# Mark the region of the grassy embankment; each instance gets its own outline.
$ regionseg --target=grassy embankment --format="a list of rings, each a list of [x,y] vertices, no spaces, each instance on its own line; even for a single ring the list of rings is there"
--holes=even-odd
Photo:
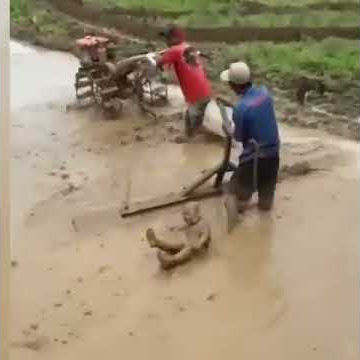
[[[11,36],[22,40],[29,41],[30,43],[52,49],[68,51],[72,49],[74,38],[82,35],[84,31],[84,26],[80,24],[75,20],[63,14],[60,14],[52,10],[45,1],[33,0],[11,0],[10,6],[11,24]]]
[[[328,78],[335,80],[352,81],[359,79],[359,60],[357,44],[355,41],[329,38],[321,42],[310,41],[312,40],[284,44],[260,43],[252,43],[229,46],[222,45],[214,49],[214,59],[213,64],[209,64],[209,70],[212,77],[216,76],[217,72],[217,68],[223,68],[230,62],[236,61],[240,58],[245,60],[260,72],[266,72],[267,76],[270,80],[279,77],[290,80],[302,76],[314,76]]]
[[[220,69],[229,63],[240,58],[245,59],[260,71],[266,71],[270,78],[279,76],[289,79],[301,75],[322,76],[335,79],[350,80],[357,80],[359,70],[358,41],[338,39],[327,39],[320,42],[309,40],[285,44],[259,43],[240,44],[235,46],[213,45],[208,46],[214,50],[214,61],[209,66],[211,76],[215,79]],[[180,16],[175,22],[188,26],[219,26],[234,25],[271,27],[276,26],[353,26],[358,24],[358,14],[352,11],[312,10],[311,5],[320,5],[326,8],[328,4],[333,4],[337,1],[319,0],[303,0],[296,2],[296,7],[292,1],[278,0],[262,1],[275,12],[285,10],[286,14],[264,13],[259,9],[260,14],[241,16],[241,2],[230,0],[180,0],[176,1],[160,0],[85,0],[85,3],[97,3],[104,7],[120,6],[126,8],[177,11],[190,10],[191,14]],[[284,9],[284,5],[290,7]]]
[[[358,26],[358,14],[354,9],[358,3],[350,1],[342,1],[343,10],[339,11],[334,4],[341,3],[341,1],[317,0],[301,0],[294,2],[288,0],[252,1],[244,1],[224,0],[220,1],[214,0],[180,0],[174,1],[160,0],[84,0],[85,3],[92,3],[107,8],[117,6],[130,9],[159,10],[178,12],[188,11],[192,13],[177,17],[177,22],[187,26],[194,26],[209,27],[239,25],[242,26],[262,26],[266,27],[277,26]],[[247,14],[250,9],[251,11],[252,15]],[[244,13],[248,15],[243,16]]]
[[[317,76],[338,80],[349,81],[359,80],[359,66],[358,45],[357,41],[338,39],[327,39],[320,42],[309,40],[284,44],[278,44],[257,42],[228,46],[222,44],[200,45],[206,48],[210,49],[213,54],[213,60],[208,66],[211,78],[217,79],[219,71],[233,61],[244,59],[250,63],[258,72],[266,73],[269,80],[278,78],[291,80],[302,75]],[[59,14],[46,7],[46,2],[39,3],[38,0],[11,0],[11,16],[13,27],[18,31],[25,31],[28,37],[36,39],[36,43],[50,47],[66,50],[70,48],[75,37],[81,35],[83,31],[83,25],[78,24],[75,20]],[[116,5],[124,7],[128,6],[177,11],[186,9],[195,12],[187,17],[196,17],[200,8],[210,12],[221,9],[237,9],[237,1],[187,0],[170,1],[164,0],[100,0],[96,0],[97,4],[107,7]],[[277,24],[276,20],[291,16],[295,19],[306,18],[308,0],[302,0],[298,14],[274,15],[269,16],[265,14],[245,16],[241,17],[246,24],[269,26]],[[346,17],[340,10],[337,23],[332,16],[327,18],[327,12],[320,17],[323,24],[328,20],[334,26],[341,26],[342,22]],[[287,3],[282,0],[272,0],[271,5],[283,5]],[[310,25],[317,26],[317,22],[311,23],[314,19],[310,17],[306,20]],[[218,18],[227,18],[228,16],[217,13]],[[351,16],[347,21],[352,23]],[[85,0],[89,2],[95,2],[95,0]]]

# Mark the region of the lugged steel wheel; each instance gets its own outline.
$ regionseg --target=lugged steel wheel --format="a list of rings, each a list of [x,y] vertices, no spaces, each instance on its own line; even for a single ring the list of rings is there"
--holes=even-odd
[[[81,66],[75,75],[75,85],[74,83],[76,93],[76,97],[78,101],[87,100],[91,99],[93,96],[93,83],[89,75],[89,70]],[[79,90],[83,90],[84,91],[79,91]]]

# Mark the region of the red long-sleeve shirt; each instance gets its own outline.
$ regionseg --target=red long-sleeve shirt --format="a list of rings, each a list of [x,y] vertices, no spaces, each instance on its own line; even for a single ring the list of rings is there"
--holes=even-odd
[[[159,65],[164,65],[173,66],[174,69],[184,96],[186,100],[189,104],[193,104],[204,98],[211,96],[211,86],[200,60],[195,64],[191,64],[187,63],[184,54],[185,49],[189,46],[186,42],[182,42],[181,44],[170,47],[163,55],[159,62]]]

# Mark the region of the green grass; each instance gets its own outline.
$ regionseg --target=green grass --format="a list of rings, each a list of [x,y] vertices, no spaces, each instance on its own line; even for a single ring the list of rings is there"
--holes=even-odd
[[[21,23],[23,22],[29,17],[30,13],[29,5],[27,0],[11,0],[10,3],[10,14],[12,21],[16,22],[17,23]]]
[[[47,35],[65,36],[68,32],[67,25],[63,20],[56,17],[50,12],[45,10],[40,10],[35,13],[31,18],[32,22],[40,33]]]
[[[287,26],[307,26],[311,27],[332,26],[357,26],[359,21],[359,15],[353,12],[319,11],[310,11],[305,13],[278,15],[272,14],[241,16],[230,12],[229,15],[220,14],[216,9],[210,9],[205,12],[196,12],[190,15],[180,17],[176,22],[184,26],[195,27],[207,27],[230,26],[234,25],[243,26],[259,26],[264,27]]]
[[[248,61],[257,72],[266,73],[267,77],[275,79],[287,79],[296,78],[303,74],[322,76],[345,80],[359,80],[359,68],[358,41],[335,39],[328,39],[321,42],[307,41],[282,44],[278,44],[259,42],[246,43],[238,45],[212,45],[201,44],[201,46],[210,47],[214,52],[213,61],[207,65],[212,80],[218,79],[219,73],[232,62],[242,60]],[[41,7],[33,7],[33,0],[11,0],[11,18],[13,22],[25,24],[26,28],[47,39],[50,44],[58,39],[63,39],[64,44],[71,42],[75,35],[71,34],[69,25],[64,19]],[[278,16],[264,15],[242,17],[243,24],[271,26],[276,25],[309,25],[317,21],[316,25],[324,25],[327,20],[329,25],[343,24],[347,22],[352,23],[359,14],[342,12],[338,13],[328,11],[319,16],[310,17],[299,14]],[[195,7],[202,5],[206,12],[197,11],[192,15],[200,26],[209,23],[213,26],[223,26],[239,18],[230,12],[226,15],[218,15],[220,10],[227,4],[225,0],[213,2],[212,0],[182,0],[183,5]],[[160,6],[160,4],[167,4],[167,10],[171,7],[176,8],[180,1],[152,0],[152,6]],[[151,2],[143,0],[131,0],[133,6],[138,4],[143,5]],[[119,0],[98,0],[109,5],[109,1],[120,3]],[[121,3],[130,4],[130,0],[123,0]],[[277,4],[282,0],[269,0]],[[187,17],[187,21],[192,21],[191,17]]]
[[[184,10],[203,11],[210,8],[225,7],[231,10],[241,5],[241,0],[163,0],[85,0],[85,2],[92,3],[105,7],[112,6],[119,6],[127,8],[140,8],[138,7],[149,9],[168,10],[179,11]],[[344,1],[342,0],[299,0],[295,1],[285,0],[255,0],[258,2],[271,6],[305,6],[310,4],[323,3],[339,3]],[[356,0],[352,1],[356,4]]]
[[[342,12],[330,11],[310,11],[305,13],[282,15],[277,15],[269,14],[265,15],[247,16],[240,20],[238,24],[245,25],[276,26],[310,26],[314,27],[329,26],[357,26],[359,21],[359,15],[356,13],[346,11]]]
[[[205,8],[209,2],[208,0],[177,0],[175,1],[163,0],[104,0],[85,0],[85,2],[99,4],[104,7],[119,6],[126,8],[141,8],[150,9],[167,10],[174,11],[189,10],[193,10],[200,9],[201,7]]]
[[[263,3],[269,6],[297,6],[302,7],[301,11],[290,14],[279,15],[267,12],[257,15],[251,15],[241,16],[241,1],[229,0],[177,0],[173,1],[165,0],[85,0],[85,2],[91,3],[105,7],[110,7],[119,6],[127,8],[140,8],[156,10],[179,11],[187,10],[192,11],[192,14],[180,17],[175,21],[183,26],[202,27],[230,26],[234,25],[271,27],[278,26],[358,26],[359,16],[357,12],[349,11],[318,11],[304,8],[308,4],[321,3],[333,3],[337,1],[315,0],[300,0],[296,2],[292,2],[288,0],[254,0]]]
[[[309,41],[297,43],[282,44],[264,43],[253,43],[235,46],[221,46],[215,50],[213,62],[208,66],[210,75],[213,80],[217,79],[221,70],[226,68],[230,63],[242,60],[248,62],[254,70],[264,72],[268,78],[277,78],[290,79],[299,77],[300,75],[323,76],[334,79],[349,80],[351,81],[359,79],[359,71],[360,65],[358,51],[358,42],[333,38],[325,40],[321,42]]]
[[[345,0],[299,0],[295,1],[287,0],[258,0],[258,1],[267,5],[278,6],[285,6],[289,5],[296,6],[303,6],[311,4],[322,3],[340,3],[344,1]],[[354,1],[352,2],[356,3],[358,2]]]
[[[46,8],[42,2],[38,2],[35,0],[11,0],[11,34],[19,39],[33,43],[48,48],[68,51],[70,49],[73,42],[73,35],[70,34],[75,31],[74,27],[70,28],[70,24],[66,17],[61,16]],[[81,31],[82,34],[82,26],[78,26]]]

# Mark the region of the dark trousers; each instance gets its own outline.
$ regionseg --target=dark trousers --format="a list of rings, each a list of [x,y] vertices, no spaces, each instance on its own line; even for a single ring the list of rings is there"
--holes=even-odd
[[[186,136],[188,137],[192,137],[197,129],[202,126],[204,118],[204,114],[207,106],[211,99],[209,98],[205,98],[194,104],[190,105],[185,114],[185,128]]]
[[[232,175],[230,180],[225,187],[225,191],[234,195],[237,196],[239,211],[242,211],[250,200],[254,192],[258,192],[259,200],[259,208],[263,210],[269,210],[272,208],[276,186],[279,167],[279,155],[263,158],[258,158],[257,179],[257,189],[254,188],[255,181],[254,180],[254,160],[250,160],[239,165],[239,166]]]

